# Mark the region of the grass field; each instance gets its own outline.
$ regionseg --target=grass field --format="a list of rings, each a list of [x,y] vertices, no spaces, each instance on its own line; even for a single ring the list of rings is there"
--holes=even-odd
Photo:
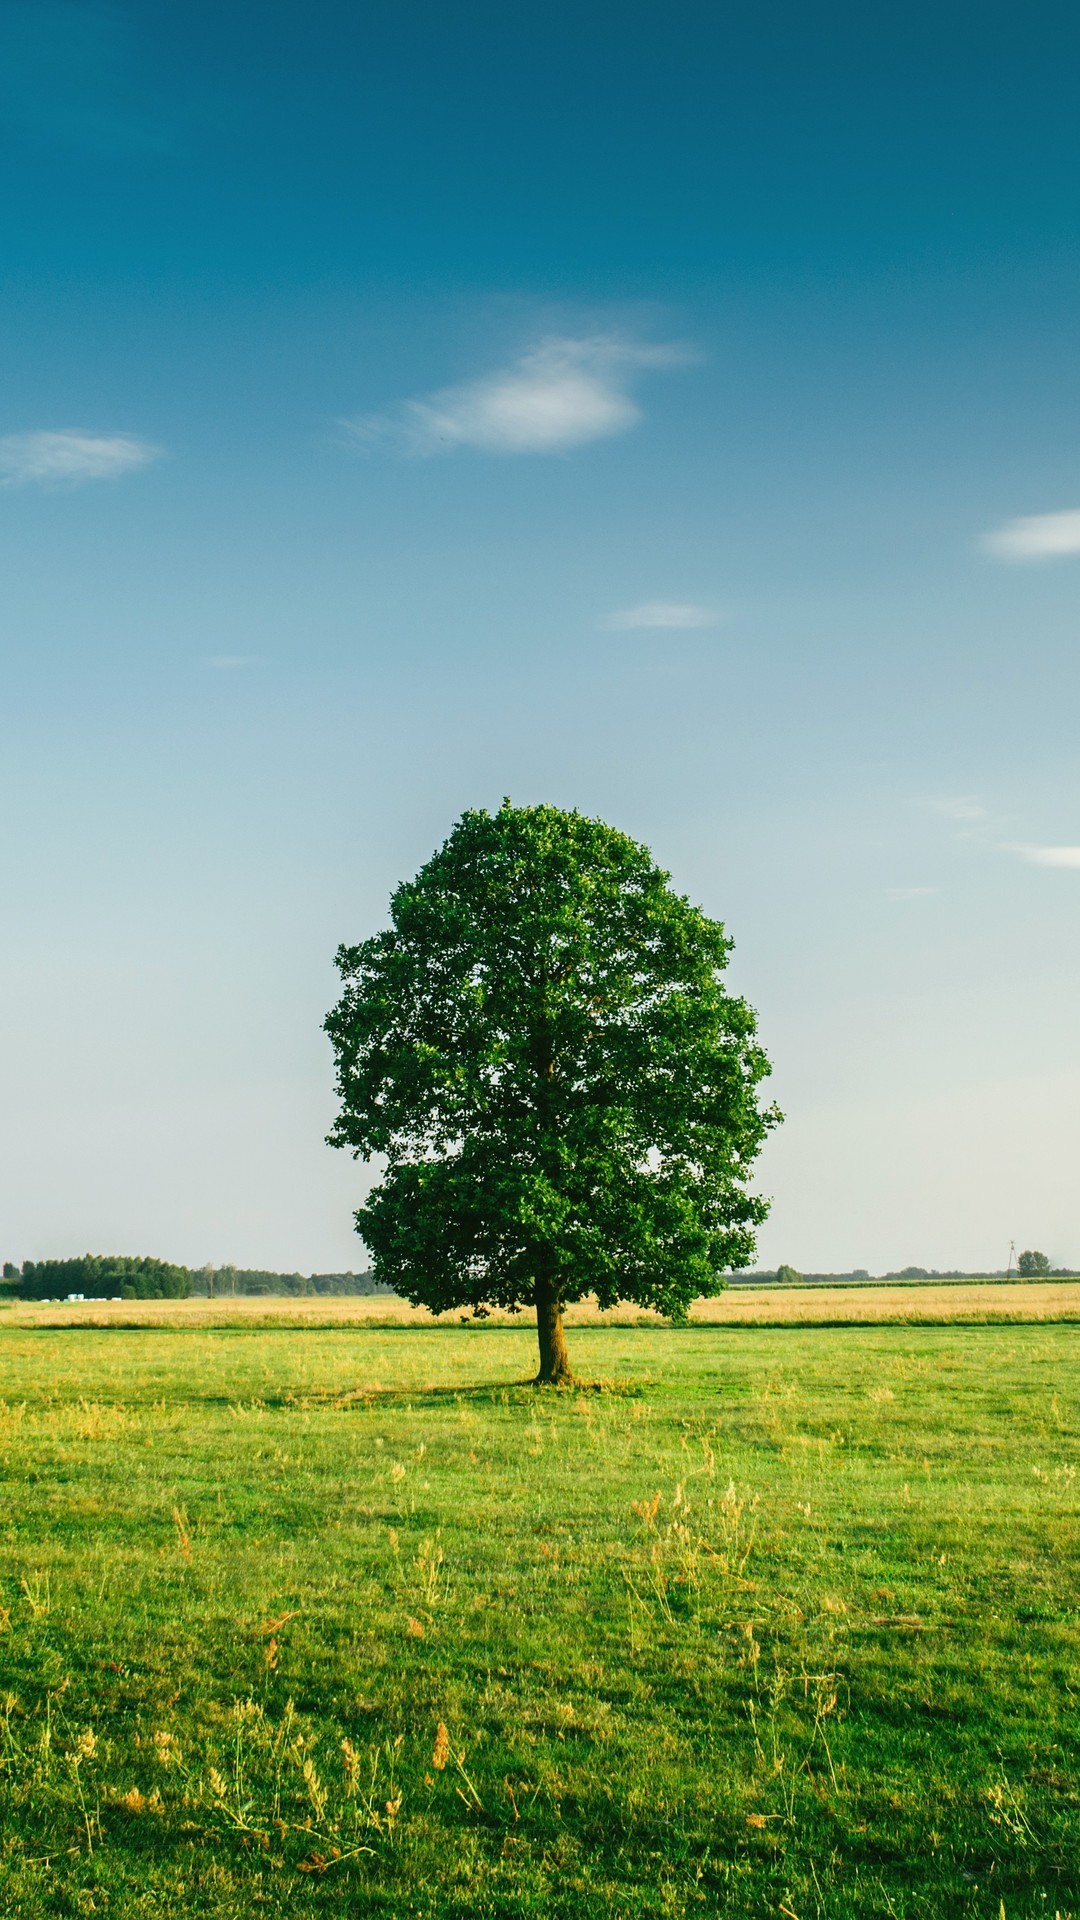
[[[531,1329],[276,1325],[52,1326],[0,1324],[0,1453],[4,1482],[0,1609],[0,1914],[137,1916],[604,1916],[859,1916],[1080,1919],[1080,1457],[1080,1354],[1070,1325],[577,1327],[571,1357],[604,1390],[540,1396],[518,1384],[534,1365]]]
[[[785,1287],[740,1284],[694,1304],[689,1318],[697,1325],[770,1325],[794,1323],[824,1326],[896,1322],[906,1324],[1072,1321],[1080,1325],[1080,1280],[1006,1282],[988,1279],[957,1282]],[[249,1326],[255,1323],[331,1326],[350,1324],[428,1326],[441,1324],[428,1312],[392,1296],[263,1296],[209,1299],[204,1296],[162,1301],[17,1302],[3,1309],[3,1324],[33,1326]],[[665,1326],[660,1315],[626,1304],[600,1315],[593,1302],[585,1301],[567,1309],[568,1326]],[[523,1325],[522,1317],[496,1311],[485,1322],[491,1327]]]

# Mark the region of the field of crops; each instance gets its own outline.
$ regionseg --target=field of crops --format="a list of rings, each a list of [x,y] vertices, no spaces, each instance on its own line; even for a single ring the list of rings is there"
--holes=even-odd
[[[975,1280],[911,1284],[760,1286],[741,1283],[693,1304],[689,1317],[695,1325],[778,1325],[917,1324],[1070,1321],[1080,1324],[1080,1280],[1012,1281]],[[208,1299],[204,1296],[153,1301],[18,1302],[4,1310],[4,1324],[30,1326],[158,1326],[223,1327],[261,1323],[328,1326],[342,1325],[431,1327],[447,1323],[391,1295],[347,1296],[284,1296],[256,1295]],[[603,1314],[588,1299],[567,1309],[569,1326],[665,1326],[660,1315],[626,1303]],[[522,1326],[529,1317],[496,1311],[487,1317],[487,1326]],[[448,1317],[469,1323],[469,1312]]]
[[[0,1913],[8,1917],[353,1915],[572,1920],[691,1915],[984,1920],[1080,1919],[1080,1349],[1071,1325],[576,1327],[571,1356],[590,1390],[538,1394],[521,1384],[535,1362],[530,1328],[261,1324],[48,1327],[37,1308],[0,1324],[0,1452],[4,1489],[0,1582]]]

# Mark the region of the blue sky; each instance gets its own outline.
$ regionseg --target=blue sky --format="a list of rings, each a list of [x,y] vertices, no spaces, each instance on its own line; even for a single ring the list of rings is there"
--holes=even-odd
[[[349,1221],[364,1173],[321,1143],[334,1109],[321,1018],[334,996],[333,948],[382,924],[390,887],[424,860],[466,805],[546,799],[601,814],[639,837],[736,939],[732,982],[757,1005],[787,1120],[761,1165],[774,1205],[761,1256],[807,1268],[1004,1265],[1010,1239],[1079,1262],[1080,1020],[1073,981],[1080,886],[1077,600],[1080,583],[1080,20],[1065,6],[457,5],[0,3],[0,779],[5,940],[0,951],[0,1253],[15,1259],[96,1247],[305,1269],[364,1264]]]

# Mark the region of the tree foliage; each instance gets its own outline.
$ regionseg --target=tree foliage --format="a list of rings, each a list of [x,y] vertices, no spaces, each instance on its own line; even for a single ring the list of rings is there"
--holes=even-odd
[[[1048,1275],[1050,1271],[1050,1261],[1047,1255],[1041,1251],[1028,1249],[1020,1253],[1018,1263],[1018,1271],[1022,1277],[1036,1277]]]
[[[88,1254],[72,1258],[23,1262],[19,1291],[22,1297],[32,1299],[60,1298],[69,1293],[81,1292],[88,1298],[183,1298],[191,1293],[191,1274],[186,1268],[150,1257]]]
[[[731,945],[722,927],[675,892],[646,849],[599,821],[546,806],[515,808],[507,802],[496,814],[470,810],[417,877],[394,892],[389,930],[337,953],[344,993],[325,1023],[335,1050],[341,1110],[329,1141],[362,1157],[385,1156],[386,1173],[355,1217],[382,1281],[431,1309],[537,1306],[542,1377],[560,1378],[568,1371],[560,1326],[562,1304],[594,1292],[603,1308],[628,1299],[680,1318],[695,1297],[719,1291],[726,1270],[748,1265],[767,1202],[746,1190],[752,1164],[777,1113],[760,1109],[756,1089],[769,1070],[750,1007],[721,984]]]
[[[238,1269],[234,1266],[215,1267],[208,1265],[194,1271],[191,1276],[193,1292],[211,1298],[265,1296],[283,1297],[368,1296],[383,1291],[370,1273],[351,1272],[303,1274],[299,1272],[284,1273],[279,1271]]]

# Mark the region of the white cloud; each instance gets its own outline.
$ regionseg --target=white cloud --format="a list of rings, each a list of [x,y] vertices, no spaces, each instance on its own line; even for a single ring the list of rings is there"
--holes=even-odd
[[[692,356],[677,346],[636,342],[614,336],[600,335],[581,338],[549,336],[530,348],[508,366],[471,382],[407,401],[390,413],[344,422],[352,443],[367,446],[387,441],[426,456],[463,447],[490,453],[557,453],[629,430],[642,416],[631,389],[640,371],[683,363]]]
[[[607,630],[655,629],[686,630],[709,628],[718,624],[721,616],[713,609],[692,603],[653,601],[611,613],[600,624]]]
[[[1045,867],[1062,868],[1080,868],[1080,846],[1028,846],[1020,845],[1005,849],[1017,854],[1030,863]]]
[[[0,437],[0,485],[15,486],[30,484],[76,484],[99,479],[109,479],[140,468],[160,457],[160,449],[134,436],[118,434],[97,434],[80,430],[39,431]]]
[[[996,558],[1014,562],[1035,561],[1080,554],[1080,509],[1016,519],[985,535],[982,542],[984,551]]]
[[[927,803],[933,810],[954,821],[969,823],[986,818],[986,808],[973,796],[958,795],[960,796],[942,796],[931,799]]]

